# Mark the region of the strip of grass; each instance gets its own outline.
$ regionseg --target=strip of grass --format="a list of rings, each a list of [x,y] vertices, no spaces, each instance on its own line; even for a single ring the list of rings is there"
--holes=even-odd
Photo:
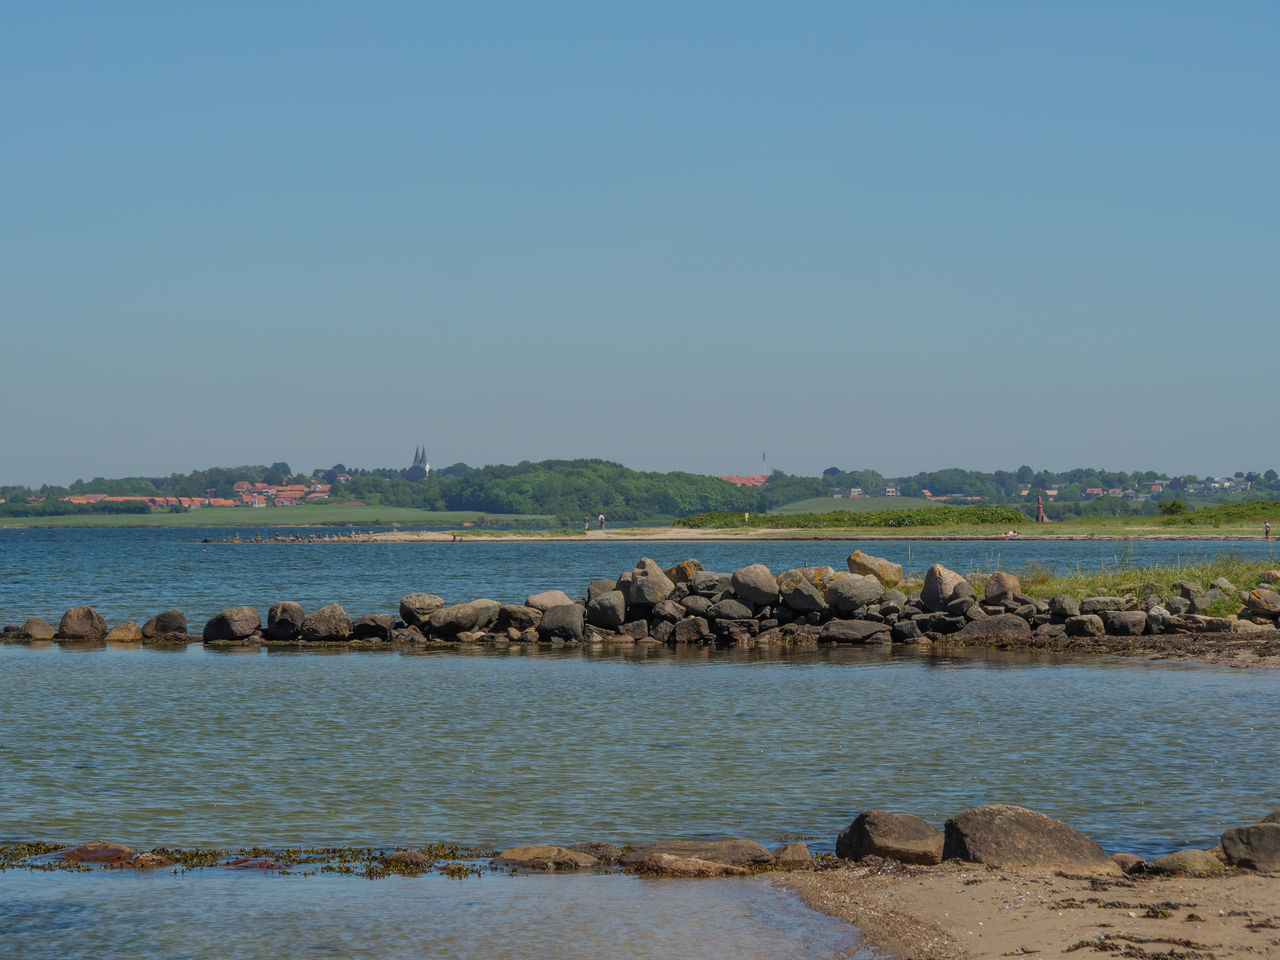
[[[411,508],[380,506],[353,506],[323,504],[292,507],[243,508],[204,508],[181,513],[75,515],[46,517],[0,518],[0,527],[84,528],[155,527],[193,528],[198,527],[282,527],[320,525],[451,527],[469,524],[491,526],[524,526],[551,525],[555,518],[538,515],[503,515],[464,511],[428,511]]]
[[[1235,589],[1204,612],[1214,616],[1227,616],[1238,612],[1241,607],[1239,591],[1257,588],[1263,573],[1276,568],[1274,563],[1260,562],[1224,553],[1210,560],[1162,565],[1129,566],[1120,555],[1112,564],[1093,569],[1078,568],[1065,574],[1054,574],[1046,567],[1034,563],[1014,571],[1025,593],[1035,598],[1046,598],[1059,594],[1068,594],[1079,599],[1094,596],[1121,596],[1138,593],[1143,584],[1160,584],[1163,593],[1175,595],[1172,584],[1181,580],[1193,582],[1207,590],[1218,578],[1225,578]],[[969,573],[966,577],[981,594],[989,573]]]
[[[878,497],[838,498],[832,497],[812,498],[794,502],[778,507],[772,508],[769,512],[770,516],[812,513],[819,514],[841,511],[852,513],[866,513],[879,511],[933,507],[938,504],[923,498],[876,496]]]
[[[931,506],[923,508],[856,513],[845,511],[783,515],[775,514],[750,516],[716,512],[695,514],[675,521],[674,526],[695,529],[749,529],[753,528],[784,529],[839,529],[929,527],[949,525],[1024,524],[1026,517],[1016,508]]]
[[[1165,526],[1197,526],[1250,525],[1260,530],[1265,522],[1280,521],[1280,501],[1251,501],[1218,505],[1178,515],[1160,518]]]

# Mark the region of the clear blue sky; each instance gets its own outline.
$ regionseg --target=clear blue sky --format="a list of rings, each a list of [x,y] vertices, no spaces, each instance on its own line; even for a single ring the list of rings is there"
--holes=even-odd
[[[751,473],[767,450],[771,467],[812,475],[831,465],[900,475],[931,468],[1098,467],[1204,473],[1280,466],[1275,444],[1276,306],[1280,275],[1280,7],[1272,2],[678,3],[148,2],[9,4],[1,25],[0,288],[5,415],[0,422],[0,482],[33,484],[284,460],[300,471],[327,465],[406,466],[420,442],[435,466],[594,455],[642,469]]]

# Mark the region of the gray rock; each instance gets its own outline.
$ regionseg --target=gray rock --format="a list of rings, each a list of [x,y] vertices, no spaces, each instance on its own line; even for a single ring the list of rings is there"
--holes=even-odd
[[[588,602],[603,594],[618,590],[618,581],[615,579],[595,579],[589,583],[587,596]]]
[[[693,575],[690,581],[690,586],[694,593],[709,597],[728,592],[732,589],[732,575],[727,573],[721,573],[709,571],[699,571]]]
[[[108,628],[106,620],[91,606],[76,606],[66,611],[61,619],[57,634],[60,639],[97,641],[105,638]]]
[[[1228,863],[1232,866],[1269,873],[1280,872],[1280,822],[1274,821],[1229,830],[1221,835],[1222,848]]]
[[[884,623],[866,620],[844,620],[836,619],[827,622],[823,627],[819,636],[820,642],[833,643],[875,643],[892,642],[891,627]]]
[[[390,614],[369,614],[355,620],[351,628],[351,635],[353,639],[364,640],[389,641],[395,628],[395,618]]]
[[[642,558],[631,571],[631,581],[628,597],[630,603],[652,606],[665,599],[673,592],[675,584],[651,558]]]
[[[587,619],[592,625],[606,629],[615,629],[625,622],[626,614],[626,604],[624,595],[618,589],[597,595],[589,601],[587,607]]]
[[[691,558],[664,570],[665,575],[676,584],[687,584],[692,580],[693,576],[704,569],[700,561]]]
[[[528,596],[524,605],[545,613],[550,608],[574,602],[571,598],[561,590],[556,589],[546,591]]]
[[[1108,610],[1101,614],[1105,629],[1107,634],[1115,636],[1141,636],[1146,630],[1148,617],[1147,613],[1141,610],[1125,611],[1116,611]]]
[[[740,601],[731,598],[727,598],[716,603],[712,604],[708,610],[708,615],[712,618],[718,620],[747,620],[753,617],[752,609]]]
[[[204,641],[222,642],[245,640],[261,630],[261,619],[257,610],[247,606],[236,606],[224,610],[209,620],[203,629],[202,636]]]
[[[306,642],[327,642],[344,641],[348,639],[352,631],[353,624],[351,619],[340,604],[334,603],[323,606],[306,617],[302,626],[301,639]]]
[[[143,638],[141,627],[134,621],[124,621],[117,624],[110,629],[103,639],[108,642],[140,642]]]
[[[653,607],[652,617],[673,623],[681,619],[685,616],[685,608],[680,604],[671,600],[664,600]]]
[[[1280,617],[1280,594],[1270,589],[1260,587],[1251,591],[1241,592],[1241,599],[1245,606],[1252,612],[1273,619]]]
[[[470,631],[476,628],[481,612],[471,603],[463,603],[443,607],[432,612],[428,619],[428,626],[431,633],[442,636],[453,636],[464,631]]]
[[[948,820],[945,826],[944,859],[957,859],[1000,867],[1027,866],[1118,873],[1119,869],[1096,842],[1062,822],[1023,807],[1005,804],[993,804],[968,810]]]
[[[579,853],[583,853],[594,857],[604,864],[613,864],[623,851],[617,846],[606,842],[586,842],[569,845],[568,849]]]
[[[954,634],[957,639],[1017,640],[1031,638],[1031,628],[1028,622],[1018,615],[1005,613],[968,623]]]
[[[733,592],[738,598],[746,603],[762,606],[776,604],[779,596],[777,583],[767,566],[760,564],[753,564],[738,569],[733,573],[731,582]]]
[[[710,599],[702,595],[694,594],[684,598],[680,602],[687,614],[698,616],[706,616],[711,605]]]
[[[839,834],[836,844],[836,855],[843,859],[857,860],[869,856],[877,856],[909,864],[933,865],[941,862],[944,844],[944,833],[921,818],[912,815],[873,810],[860,813],[847,828]]]
[[[946,609],[947,603],[952,599],[955,589],[964,580],[961,575],[939,564],[934,564],[927,570],[921,593],[921,599],[926,609],[935,612],[940,612]]]
[[[265,633],[266,639],[275,642],[291,642],[297,639],[301,633],[305,617],[304,609],[294,601],[281,601],[274,604],[269,608],[267,626]]]
[[[1177,590],[1180,596],[1185,599],[1190,600],[1196,596],[1205,592],[1203,587],[1191,581],[1185,580],[1180,580],[1172,583],[1172,589]]]
[[[1180,596],[1169,598],[1164,605],[1171,615],[1181,615],[1191,612],[1191,602],[1187,599]]]
[[[776,579],[776,589],[782,600],[791,610],[802,613],[824,611],[827,607],[827,602],[817,587],[800,570],[794,569],[780,574]]]
[[[891,638],[892,642],[903,643],[914,642],[920,639],[922,634],[916,622],[908,620],[893,624],[891,631]]]
[[[672,622],[664,620],[659,620],[650,624],[650,637],[659,643],[663,644],[674,642],[675,625]]]
[[[1225,595],[1229,595],[1237,592],[1237,588],[1225,577],[1220,577],[1212,582],[1211,587],[1216,588]]]
[[[695,616],[682,619],[675,624],[671,640],[676,643],[684,643],[699,642],[711,633],[708,623],[704,618]]]
[[[955,596],[946,606],[946,612],[955,616],[964,616],[972,609],[977,608],[985,615],[974,596]]]
[[[1082,614],[1067,619],[1064,624],[1067,636],[1076,637],[1101,636],[1105,634],[1105,626],[1100,616],[1096,614]]]
[[[884,592],[880,581],[876,577],[857,574],[852,574],[835,580],[828,589],[827,598],[832,608],[841,613],[849,613],[859,608],[882,600]]]
[[[424,593],[412,593],[402,597],[399,607],[399,614],[402,621],[408,626],[413,626],[421,628],[428,624],[431,614],[445,606],[444,599],[434,594]]]
[[[1080,615],[1080,605],[1076,598],[1066,594],[1059,594],[1049,598],[1049,613],[1056,619],[1062,620]]]
[[[141,636],[146,639],[169,634],[186,634],[188,627],[187,620],[183,611],[176,609],[171,609],[162,612],[149,619],[141,628]]]
[[[546,611],[536,629],[539,635],[546,639],[560,639],[581,641],[583,638],[584,608],[575,602],[554,607]]]
[[[812,863],[814,858],[807,845],[802,842],[791,842],[775,848],[772,852],[775,864],[780,867],[789,868],[801,867]]]

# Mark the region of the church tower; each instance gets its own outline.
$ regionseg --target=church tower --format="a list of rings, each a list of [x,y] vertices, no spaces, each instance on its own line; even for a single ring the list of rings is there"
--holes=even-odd
[[[412,481],[425,479],[429,473],[430,467],[426,457],[425,446],[415,448],[412,465],[405,473],[406,478]]]

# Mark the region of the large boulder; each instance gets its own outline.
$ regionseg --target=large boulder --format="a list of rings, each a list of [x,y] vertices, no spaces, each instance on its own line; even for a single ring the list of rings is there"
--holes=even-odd
[[[652,606],[669,597],[675,588],[675,584],[651,558],[642,558],[632,570],[629,591],[629,599],[631,603]]]
[[[945,825],[944,858],[982,863],[998,867],[1024,866],[1114,873],[1120,870],[1096,842],[1062,822],[1023,807],[1006,804],[993,804],[970,809],[948,820]]]
[[[432,612],[428,619],[428,626],[431,632],[443,636],[453,636],[461,632],[474,630],[478,623],[481,611],[472,603],[464,603],[443,607]]]
[[[710,606],[706,614],[713,619],[720,620],[750,620],[753,615],[751,608],[746,604],[731,597],[727,597]]]
[[[765,564],[752,564],[738,569],[732,574],[731,587],[734,594],[742,601],[759,606],[772,605],[778,601],[778,583]]]
[[[55,629],[43,619],[37,616],[30,618],[21,625],[14,636],[19,639],[34,640],[52,640],[56,634]]]
[[[829,565],[800,568],[800,572],[818,591],[821,596],[826,599],[829,588],[839,579],[850,575],[842,571],[837,571]]]
[[[545,611],[536,629],[539,635],[546,639],[557,639],[581,641],[583,639],[584,607],[572,602],[553,607]]]
[[[104,638],[108,629],[107,623],[100,613],[90,606],[76,606],[66,611],[61,620],[57,635],[60,639],[98,641]]]
[[[350,637],[353,627],[353,621],[340,604],[334,603],[323,606],[306,617],[302,625],[301,640],[309,642],[326,642],[345,641]]]
[[[776,577],[777,588],[782,600],[791,610],[802,613],[819,612],[827,608],[827,604],[821,592],[805,575],[803,571],[795,569],[784,572]]]
[[[841,858],[855,860],[870,856],[878,856],[904,863],[930,865],[941,863],[945,836],[942,831],[916,816],[879,810],[862,812],[837,838],[836,855]]]
[[[881,583],[875,576],[856,574],[849,574],[835,580],[827,590],[827,600],[838,613],[849,613],[859,608],[879,601],[884,591]]]
[[[268,641],[286,643],[295,641],[301,634],[306,615],[300,604],[292,601],[280,601],[269,607],[265,636]]]
[[[934,612],[944,611],[959,585],[966,582],[961,575],[939,564],[933,564],[926,573],[921,594],[921,600],[927,609]]]
[[[565,605],[574,602],[563,590],[554,589],[531,595],[526,598],[525,605],[544,613],[553,607]]]
[[[109,642],[137,642],[143,639],[142,628],[134,621],[122,621],[110,629],[103,639]]]
[[[369,614],[355,620],[351,628],[351,635],[354,640],[390,641],[395,627],[395,618],[390,614]]]
[[[1007,641],[1029,639],[1032,631],[1029,623],[1017,614],[1005,613],[971,621],[951,636],[960,639],[970,640],[979,639]]]
[[[856,574],[875,577],[884,587],[892,587],[902,582],[903,576],[902,566],[884,559],[866,554],[859,550],[855,550],[848,558],[847,563],[850,572]]]
[[[560,846],[548,845],[523,845],[504,850],[490,861],[493,866],[519,869],[542,870],[574,870],[599,866],[600,862],[595,856]]]
[[[145,622],[141,628],[142,637],[147,639],[170,634],[186,634],[188,627],[187,620],[183,611],[176,609],[170,609],[157,614]]]
[[[1253,613],[1273,619],[1280,618],[1280,593],[1260,587],[1251,591],[1241,593],[1241,598],[1246,607]]]
[[[690,589],[696,594],[708,597],[712,597],[729,592],[732,588],[732,574],[703,570],[694,574],[689,581]]]
[[[106,865],[126,863],[133,859],[133,850],[125,845],[103,841],[93,841],[57,851],[51,855],[57,858],[79,863],[101,864]]]
[[[684,643],[699,642],[711,633],[707,620],[699,616],[692,616],[680,620],[675,623],[671,641],[678,644]]]
[[[495,600],[488,598],[480,598],[471,602],[476,611],[476,623],[474,629],[483,630],[494,624],[503,605]]]
[[[615,629],[626,621],[626,601],[622,592],[618,590],[613,590],[608,592],[600,594],[588,601],[586,613],[588,621],[593,625],[605,629]]]
[[[443,598],[433,594],[425,593],[412,593],[402,597],[399,607],[399,614],[402,621],[408,626],[414,626],[420,628],[426,626],[432,613],[443,608],[445,604]]]
[[[714,841],[692,840],[666,840],[640,847],[622,854],[618,861],[623,867],[636,867],[647,857],[658,854],[697,859],[742,867],[762,866],[773,863],[773,856],[768,849],[753,841],[737,839]]]
[[[603,594],[619,590],[618,579],[606,579],[602,578],[590,581],[588,588],[587,599],[590,601]]]
[[[1148,614],[1141,609],[1128,611],[1105,611],[1100,614],[1107,634],[1115,636],[1140,636],[1146,631]]]
[[[1086,597],[1080,603],[1081,615],[1094,614],[1099,614],[1104,611],[1116,611],[1125,609],[1126,601],[1123,597],[1104,596]]]
[[[1221,835],[1222,848],[1228,863],[1233,866],[1264,872],[1280,872],[1280,821],[1273,821],[1229,830]]]
[[[1174,852],[1151,861],[1148,868],[1151,873],[1177,876],[1208,877],[1225,873],[1226,866],[1214,851],[1201,849],[1189,848]]]
[[[1105,632],[1105,625],[1101,617],[1096,614],[1082,614],[1077,616],[1068,617],[1064,624],[1066,634],[1070,637],[1083,637],[1102,636]]]
[[[1049,613],[1055,620],[1062,621],[1080,615],[1080,604],[1076,598],[1068,594],[1053,595],[1049,600]]]
[[[1014,594],[1021,592],[1021,585],[1019,579],[1013,574],[1002,571],[996,571],[987,578],[984,590],[984,598],[986,603],[1003,603],[1012,599]]]
[[[832,619],[823,626],[818,638],[821,643],[853,643],[858,644],[891,642],[891,625],[877,621]]]
[[[207,622],[202,631],[202,639],[207,642],[233,642],[248,639],[261,630],[261,619],[257,609],[247,606],[236,606],[225,609]]]

